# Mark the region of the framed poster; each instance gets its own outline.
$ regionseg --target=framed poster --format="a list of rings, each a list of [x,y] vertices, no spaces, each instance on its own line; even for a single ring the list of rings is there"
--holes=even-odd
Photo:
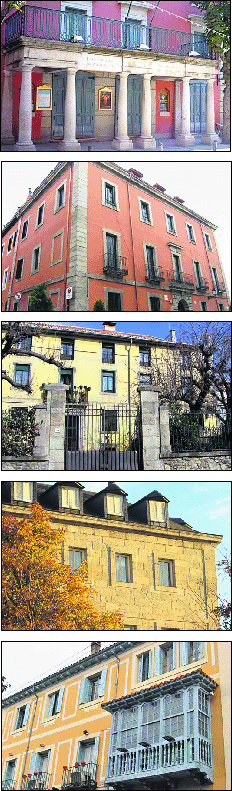
[[[107,87],[100,89],[99,90],[99,104],[98,109],[101,110],[112,110],[112,90]]]
[[[52,90],[51,86],[43,85],[37,87],[36,102],[36,110],[41,110],[43,109],[52,110]]]

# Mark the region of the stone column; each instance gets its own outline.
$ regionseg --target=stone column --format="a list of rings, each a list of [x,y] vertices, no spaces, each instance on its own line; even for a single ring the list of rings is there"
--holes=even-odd
[[[180,134],[181,130],[181,81],[179,80],[175,80],[175,137]]]
[[[141,135],[136,142],[137,146],[143,149],[156,149],[156,140],[152,137],[151,130],[151,75],[147,74],[143,74],[143,87],[142,110]]]
[[[31,77],[33,65],[26,64],[22,64],[22,77],[19,108],[19,131],[18,142],[16,143],[15,150],[20,151],[34,151],[36,150],[31,138],[32,130],[32,82]]]
[[[161,454],[165,456],[170,456],[172,453],[170,441],[170,437],[169,414],[169,402],[164,402],[160,404],[160,437],[161,443],[160,441]]]
[[[194,136],[190,132],[190,77],[185,76],[183,79],[182,107],[181,129],[180,134],[177,135],[176,139],[176,143],[178,146],[182,146],[186,147],[195,145],[195,140]]]
[[[207,80],[207,103],[206,126],[206,132],[201,135],[201,142],[210,145],[216,140],[217,142],[219,138],[215,130],[215,120],[214,97],[214,86],[215,76]]]
[[[112,145],[112,150],[133,150],[133,144],[132,140],[128,136],[127,131],[128,127],[127,108],[127,93],[128,85],[127,87],[128,73],[123,71],[120,75],[119,95],[118,104],[118,130],[117,137],[113,140]]]
[[[67,69],[67,81],[65,103],[65,111],[64,134],[64,138],[59,144],[59,150],[81,150],[80,144],[76,138],[76,83],[75,78],[77,69],[73,67]]]
[[[2,144],[14,144],[15,142],[12,132],[12,118],[13,114],[12,109],[12,71],[6,67],[4,70],[4,78],[2,100],[1,130],[1,138]]]
[[[159,388],[148,385],[137,388],[139,389],[141,401],[142,424],[143,442],[143,454],[144,470],[164,470],[164,465],[160,456],[161,449],[160,432],[159,399]]]
[[[41,425],[41,442],[44,446],[45,455],[48,459],[48,469],[53,470],[64,470],[64,454],[65,432],[65,417],[66,395],[67,385],[57,384],[49,384],[44,387],[47,392],[46,415],[46,429],[45,433]],[[35,452],[37,457],[43,455],[42,447],[38,448],[38,440],[36,441],[34,454]]]

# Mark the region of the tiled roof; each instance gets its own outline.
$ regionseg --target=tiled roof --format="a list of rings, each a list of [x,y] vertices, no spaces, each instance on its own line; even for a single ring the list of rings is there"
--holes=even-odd
[[[172,344],[176,345],[176,342],[172,342],[168,340],[147,335],[143,335],[135,333],[126,333],[122,331],[99,329],[88,327],[75,327],[77,326],[62,323],[48,322],[36,322],[35,325],[36,327],[40,326],[43,330],[51,330],[55,332],[71,332],[75,334],[89,335],[102,336],[114,338],[135,338],[139,340],[145,340],[147,341],[168,344],[172,343]],[[29,325],[33,328],[34,325],[33,322],[21,322],[22,326],[25,324]]]
[[[167,687],[167,693],[170,686],[177,681],[186,680],[190,679],[194,681],[194,677],[197,680],[201,679],[202,681],[206,680],[211,683],[211,684],[214,689],[218,686],[214,679],[209,676],[200,668],[199,668],[191,672],[186,672],[185,674],[181,674],[175,675],[175,677],[152,685],[144,688],[137,691],[136,692],[132,691],[126,695],[119,698],[116,698],[108,702],[109,703],[102,704],[102,708],[110,708],[112,704],[120,704],[129,700],[133,701],[143,694],[151,692],[153,690],[161,690]]]

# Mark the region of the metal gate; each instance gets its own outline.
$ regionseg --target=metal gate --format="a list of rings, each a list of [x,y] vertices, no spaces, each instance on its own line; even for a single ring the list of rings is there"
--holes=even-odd
[[[141,415],[139,407],[129,408],[128,404],[112,405],[104,405],[96,403],[78,404],[72,403],[67,405],[66,410],[65,443],[65,470],[138,470],[142,469],[142,432]]]

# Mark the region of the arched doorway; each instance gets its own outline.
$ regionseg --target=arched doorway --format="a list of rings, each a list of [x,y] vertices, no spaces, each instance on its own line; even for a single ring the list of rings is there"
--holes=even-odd
[[[186,301],[185,300],[181,300],[178,304],[178,311],[181,312],[189,311],[189,307]]]

